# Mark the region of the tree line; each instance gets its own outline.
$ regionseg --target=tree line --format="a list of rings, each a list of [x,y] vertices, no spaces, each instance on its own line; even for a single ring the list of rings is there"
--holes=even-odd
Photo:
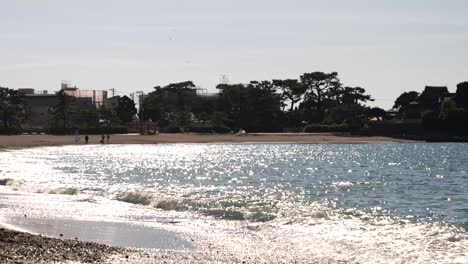
[[[164,87],[158,86],[154,87],[154,91],[148,94],[143,103],[142,110],[139,114],[142,120],[158,122],[163,130],[174,132],[179,130],[224,132],[242,129],[251,132],[278,132],[288,128],[294,129],[308,127],[312,130],[321,128],[325,129],[360,130],[371,117],[381,117],[386,112],[382,109],[365,107],[365,103],[373,100],[363,87],[352,87],[343,85],[339,78],[338,73],[311,72],[302,74],[299,79],[279,79],[260,81],[252,81],[247,84],[228,84],[224,83],[216,85],[219,92],[216,96],[204,96],[196,93],[196,85],[190,81],[170,84]]]
[[[120,97],[115,107],[107,108],[91,108],[81,107],[77,98],[68,95],[62,90],[56,94],[57,104],[50,109],[48,128],[50,132],[65,132],[75,128],[97,130],[104,128],[117,127],[125,128],[130,122],[150,122],[157,123],[162,132],[226,132],[244,130],[248,132],[273,132],[290,131],[323,132],[353,132],[366,131],[372,120],[383,120],[387,112],[380,108],[366,106],[366,103],[374,100],[363,87],[346,86],[342,83],[337,72],[310,72],[303,74],[296,79],[277,79],[251,82],[244,84],[221,83],[216,86],[219,92],[213,95],[206,95],[197,92],[197,86],[191,81],[175,83],[164,86],[155,86],[152,92],[146,95],[138,113],[133,100],[126,96]],[[466,133],[468,124],[468,81],[458,84],[455,96],[438,104],[435,108],[422,110],[420,118],[425,131]],[[0,131],[19,130],[28,119],[29,109],[18,91],[0,87]],[[410,116],[412,104],[420,99],[420,94],[414,91],[404,93],[397,98],[393,108],[403,115]]]
[[[457,85],[457,87],[455,95],[444,100],[440,101],[440,103],[432,107],[421,109],[422,127],[428,132],[461,135],[468,135],[468,82],[462,82]],[[411,91],[409,92],[405,92],[398,97],[395,102],[393,108],[398,110],[401,113],[409,113],[411,116],[411,102],[421,102],[420,95],[417,91]]]

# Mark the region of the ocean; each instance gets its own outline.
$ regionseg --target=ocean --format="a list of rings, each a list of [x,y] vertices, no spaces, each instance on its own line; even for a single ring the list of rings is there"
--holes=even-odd
[[[0,219],[4,224],[28,231],[56,236],[58,232],[65,232],[95,241],[125,246],[150,247],[178,250],[217,249],[237,255],[261,257],[266,260],[276,258],[288,262],[300,260],[335,263],[468,263],[468,144],[390,143],[369,143],[365,144],[166,144],[144,145],[92,145],[36,148],[0,152]]]

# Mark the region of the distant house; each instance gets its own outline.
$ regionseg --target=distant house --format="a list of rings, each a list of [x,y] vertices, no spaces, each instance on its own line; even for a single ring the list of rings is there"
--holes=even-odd
[[[423,109],[437,109],[442,101],[447,98],[449,98],[453,95],[447,90],[449,89],[445,86],[426,86],[424,90],[421,94],[418,99],[418,103],[420,104]]]
[[[58,99],[56,94],[50,94],[45,91],[39,93],[35,93],[35,90],[31,88],[24,88],[22,89],[18,89],[19,93],[23,95],[24,100],[28,107],[30,112],[29,119],[27,123],[31,126],[36,127],[44,127],[48,125],[50,110],[58,103]]]
[[[28,125],[35,127],[45,127],[48,125],[51,109],[58,104],[58,98],[55,93],[49,93],[45,91],[36,92],[33,88],[18,88],[19,93],[23,95],[30,112],[29,115]],[[62,83],[62,90],[68,95],[75,97],[80,109],[94,109],[103,106],[105,101],[107,98],[107,91],[97,90],[78,90],[77,86],[72,87],[66,83]]]

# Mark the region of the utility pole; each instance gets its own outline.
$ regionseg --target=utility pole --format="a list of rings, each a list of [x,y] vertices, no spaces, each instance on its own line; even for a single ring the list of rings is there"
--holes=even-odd
[[[220,82],[221,80],[221,84],[229,84],[229,81],[228,76],[223,74],[222,76],[221,74]]]
[[[116,92],[115,88],[112,88],[108,90],[112,91],[112,97],[115,97],[115,90]]]

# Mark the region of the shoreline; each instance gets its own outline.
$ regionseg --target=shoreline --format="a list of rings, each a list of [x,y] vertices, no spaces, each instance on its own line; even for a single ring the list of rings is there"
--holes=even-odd
[[[134,261],[140,262],[149,261],[148,263],[165,259],[172,261],[177,260],[181,263],[194,261],[198,263],[212,262],[227,258],[221,252],[199,251],[177,251],[158,248],[146,249],[139,249],[113,246],[80,240],[70,239],[64,239],[68,236],[56,238],[26,232],[6,226],[0,226],[0,263],[16,263],[21,260],[27,263],[73,262],[77,263],[126,263]],[[175,134],[141,135],[132,134],[118,135],[111,135],[110,144],[167,144],[180,143],[243,144],[293,143],[298,144],[351,144],[387,142],[419,142],[417,141],[396,139],[385,137],[363,137],[329,133],[302,133],[298,134],[292,133],[266,134],[249,134],[240,136],[225,134]],[[84,135],[81,136],[80,141],[76,142],[73,135],[58,136],[52,135],[14,135],[12,136],[0,136],[0,151],[40,147],[74,145],[84,145]],[[99,145],[100,135],[91,135],[89,144]],[[231,256],[230,261],[234,263],[242,263],[246,260]]]
[[[314,143],[318,144],[323,143],[344,143],[342,144],[381,142],[397,142],[401,143],[410,142],[421,142],[423,141],[401,139],[377,136],[355,136],[346,134],[328,133],[258,133],[242,135],[241,136],[228,134],[200,134],[186,133],[184,134],[165,134],[153,135],[123,134],[111,135],[110,140],[110,144],[161,144],[184,143],[207,143],[230,144],[241,143],[245,144],[266,143],[282,143],[287,144]],[[80,135],[80,140],[76,143],[74,135],[0,135],[0,150],[11,149],[17,149],[52,146],[77,145],[84,145],[84,135]],[[99,144],[100,135],[90,135],[89,144]]]
[[[120,253],[124,253],[122,249],[116,247],[112,247],[107,245],[68,239],[58,239],[7,229],[0,227],[0,261],[3,263],[49,263],[53,262],[58,263],[68,262],[83,263],[100,263],[106,260],[109,256],[113,256]]]

